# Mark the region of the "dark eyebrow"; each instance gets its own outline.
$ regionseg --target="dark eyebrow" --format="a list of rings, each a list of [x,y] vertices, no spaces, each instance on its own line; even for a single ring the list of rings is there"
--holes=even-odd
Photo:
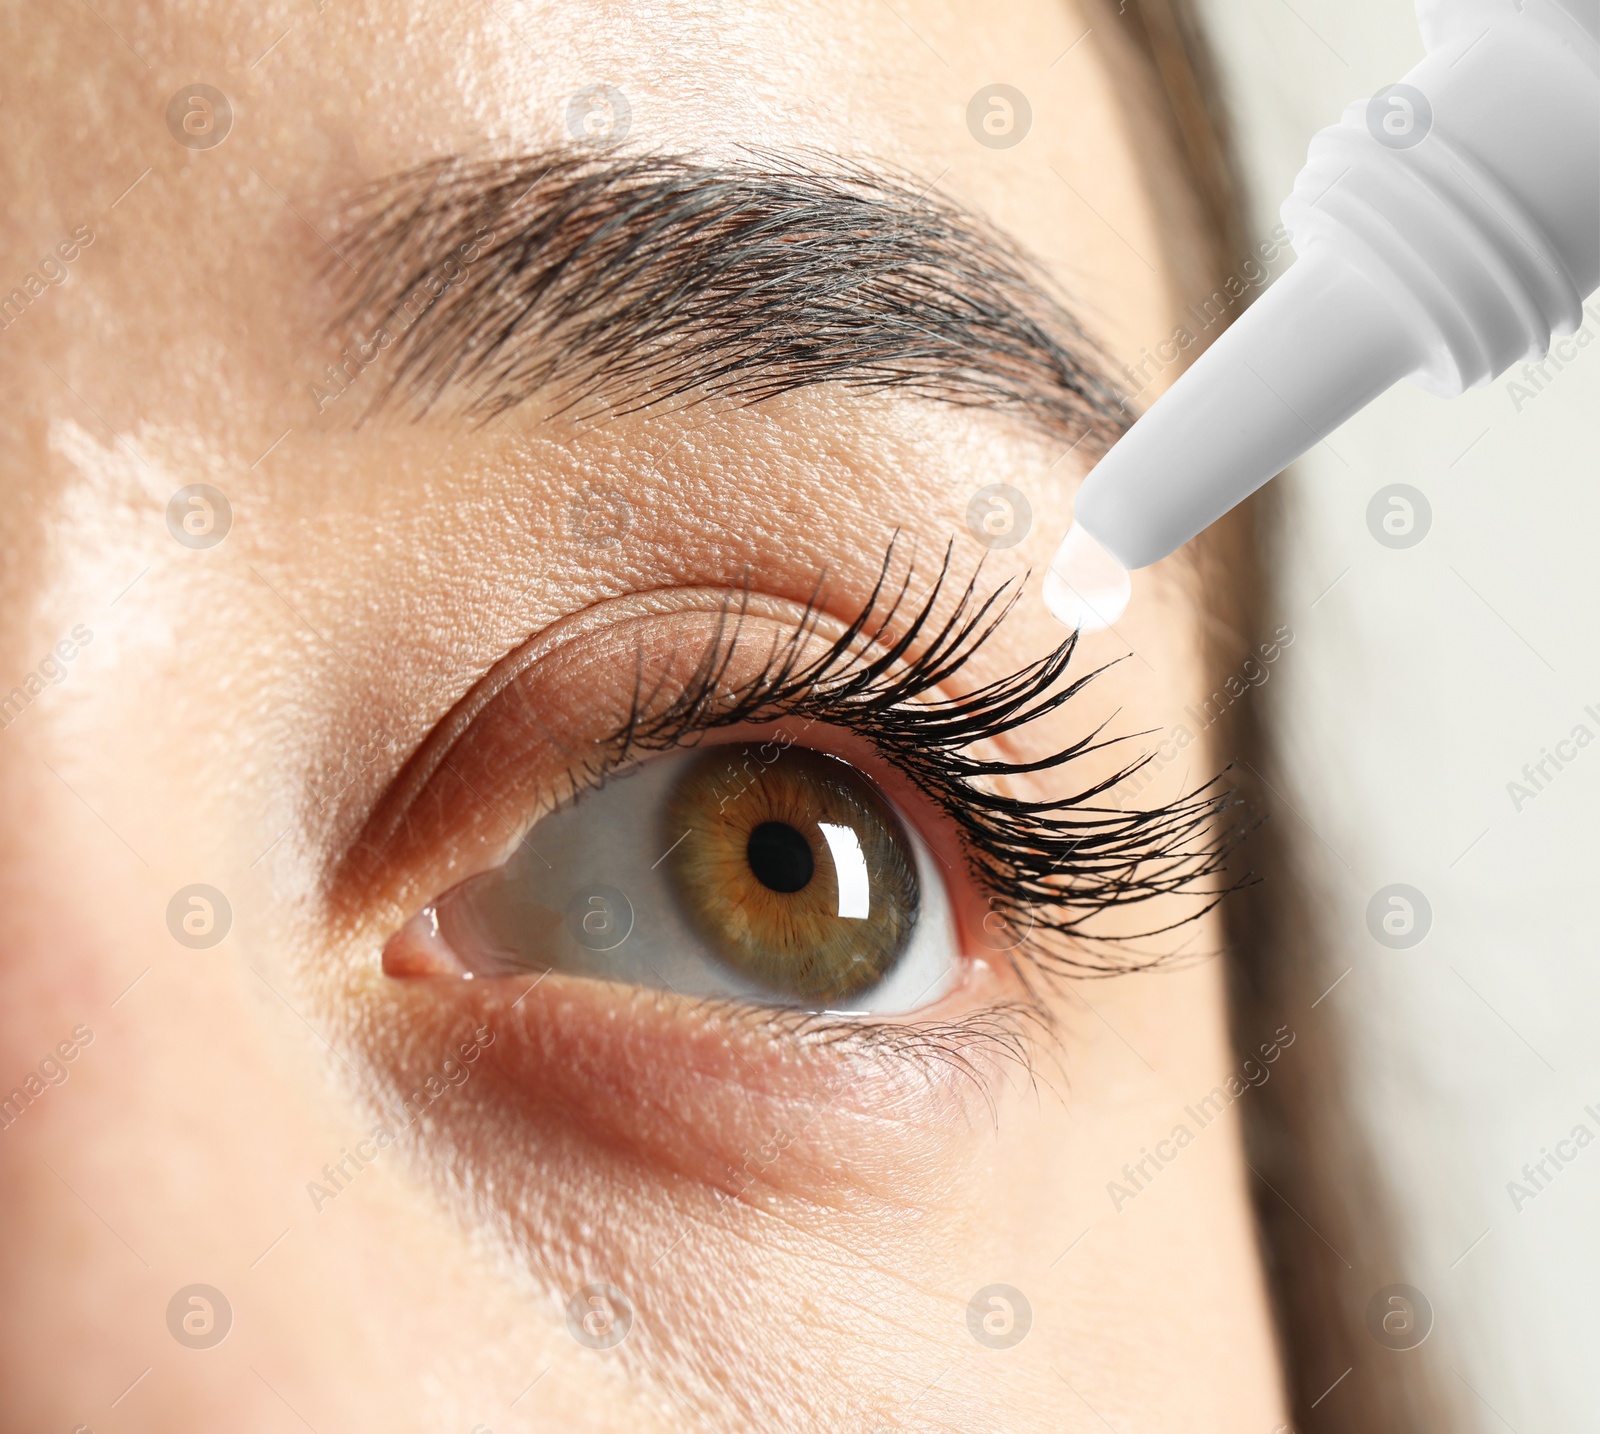
[[[708,164],[677,156],[608,157],[560,151],[496,160],[443,159],[377,182],[349,199],[341,217],[341,254],[356,275],[339,323],[369,353],[374,342],[396,348],[383,398],[402,394],[421,411],[457,391],[468,409],[486,418],[546,390],[563,412],[627,412],[662,403],[720,397],[747,404],[822,382],[1007,412],[1096,456],[1129,422],[1101,350],[1015,245],[985,220],[888,172],[755,156],[750,163]]]

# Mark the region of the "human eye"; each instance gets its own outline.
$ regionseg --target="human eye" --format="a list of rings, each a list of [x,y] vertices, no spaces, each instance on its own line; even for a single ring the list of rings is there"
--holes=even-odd
[[[539,820],[504,863],[455,887],[424,909],[397,938],[393,963],[434,954],[438,967],[477,977],[556,971],[703,997],[724,997],[811,1011],[903,1013],[937,997],[956,973],[958,947],[948,893],[928,846],[863,772],[831,754],[793,744],[792,730],[781,727],[763,742],[726,743],[657,756]]]
[[[916,604],[887,587],[892,550],[866,609],[832,641],[822,641],[811,609],[786,624],[721,604],[692,663],[679,630],[664,642],[658,617],[601,625],[588,658],[561,647],[527,664],[462,724],[446,722],[447,749],[422,762],[428,778],[512,817],[480,849],[473,873],[428,896],[385,946],[384,967],[392,976],[451,975],[476,981],[561,975],[758,1008],[836,1016],[915,1017],[986,975],[990,994],[1039,970],[1125,970],[1139,962],[1123,931],[1114,939],[1096,928],[1110,911],[1178,890],[1201,897],[1220,860],[1211,829],[1218,801],[1204,792],[1155,811],[1120,812],[1090,776],[1075,795],[1031,802],[1014,794],[1015,778],[1057,768],[1117,768],[1112,743],[1091,738],[1032,762],[1010,763],[995,755],[998,740],[1063,706],[1088,678],[1064,682],[1072,640],[1020,673],[952,698],[946,689],[1005,617],[1006,590],[980,600],[974,585],[946,600],[947,570]],[[416,836],[416,813],[443,810],[423,785],[386,824]],[[632,672],[625,701],[604,717],[603,673]]]

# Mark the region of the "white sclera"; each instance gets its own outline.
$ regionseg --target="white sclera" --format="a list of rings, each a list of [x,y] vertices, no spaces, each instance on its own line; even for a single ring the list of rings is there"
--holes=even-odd
[[[1123,615],[1131,596],[1131,574],[1075,521],[1054,557],[1045,578],[1043,596],[1047,608],[1058,621],[1081,632],[1094,632],[1110,627]]]

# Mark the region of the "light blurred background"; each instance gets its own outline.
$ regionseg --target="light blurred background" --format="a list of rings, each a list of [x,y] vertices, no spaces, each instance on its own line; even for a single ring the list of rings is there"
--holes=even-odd
[[[1600,342],[1589,342],[1535,385],[1518,372],[1456,401],[1439,401],[1404,383],[1311,453],[1284,480],[1276,603],[1297,638],[1264,693],[1287,784],[1272,821],[1297,847],[1340,979],[1327,998],[1356,1051],[1356,1102],[1400,1217],[1405,1280],[1426,1293],[1436,1323],[1421,1351],[1482,1431],[1600,1430],[1594,1352],[1600,1341],[1600,1118],[1600,1047],[1594,1024],[1600,1005],[1600,717],[1600,631]],[[1199,0],[1233,120],[1254,240],[1269,235],[1313,133],[1336,119],[1345,104],[1399,78],[1424,52],[1406,0]],[[1409,948],[1389,949],[1369,931],[1368,902],[1395,882],[1423,892],[1433,914],[1425,937]],[[1393,482],[1420,489],[1432,511],[1425,538],[1406,549],[1384,546],[1368,527],[1369,501]],[[1508,785],[1582,723],[1596,739],[1519,807]],[[1528,1200],[1507,1188],[1582,1123],[1596,1138]],[[1600,301],[1587,328],[1600,338]]]

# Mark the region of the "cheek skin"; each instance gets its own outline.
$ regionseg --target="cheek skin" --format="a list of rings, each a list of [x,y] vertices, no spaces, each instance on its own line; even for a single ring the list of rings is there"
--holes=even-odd
[[[672,1391],[679,1428],[856,1428],[877,1402],[883,1351],[857,1333],[848,1312],[863,1302],[898,1328],[897,1355],[932,1361],[949,1325],[948,1295],[928,1295],[903,1272],[943,1267],[979,1214],[982,1166],[994,1135],[988,1094],[947,1067],[835,1045],[812,1045],[653,993],[551,975],[539,981],[372,980],[346,992],[346,1007],[363,1013],[350,1039],[394,1109],[476,1031],[480,1048],[466,1081],[430,1103],[399,1146],[474,1225],[486,1220],[532,1287],[568,1291],[599,1281],[621,1288],[634,1308],[634,1330],[614,1357],[651,1389]],[[980,976],[948,1004],[995,999]],[[798,1369],[830,1371],[840,1386],[795,1377]]]

